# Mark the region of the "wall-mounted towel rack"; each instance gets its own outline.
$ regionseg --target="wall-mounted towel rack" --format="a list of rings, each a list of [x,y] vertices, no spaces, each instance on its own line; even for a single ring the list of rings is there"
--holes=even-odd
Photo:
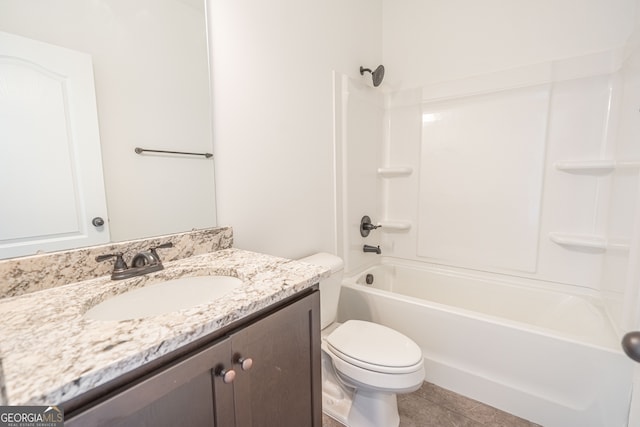
[[[195,156],[202,156],[206,158],[210,158],[214,155],[210,153],[200,153],[186,152],[176,151],[160,150],[146,149],[138,147],[137,148],[136,146],[135,151],[137,154],[141,154],[145,152],[161,153],[170,154],[192,155]]]

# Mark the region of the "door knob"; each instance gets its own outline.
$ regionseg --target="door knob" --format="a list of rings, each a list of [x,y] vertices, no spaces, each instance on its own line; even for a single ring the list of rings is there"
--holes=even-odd
[[[92,220],[92,225],[94,225],[96,227],[100,227],[104,225],[104,219],[100,217],[94,217]]]
[[[627,356],[635,361],[640,363],[640,331],[633,331],[625,334],[622,340],[622,347]]]

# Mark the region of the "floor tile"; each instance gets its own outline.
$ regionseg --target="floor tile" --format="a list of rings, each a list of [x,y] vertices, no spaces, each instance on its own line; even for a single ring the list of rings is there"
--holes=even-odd
[[[344,427],[343,425],[332,418],[328,416],[323,413],[322,423],[322,427]]]
[[[405,427],[483,427],[481,424],[467,417],[463,414],[452,411],[442,406],[437,405],[414,396],[408,395],[404,395],[399,401],[400,426]]]

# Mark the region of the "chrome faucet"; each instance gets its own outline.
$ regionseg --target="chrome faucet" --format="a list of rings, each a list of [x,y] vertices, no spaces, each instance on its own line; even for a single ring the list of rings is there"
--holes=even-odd
[[[161,270],[164,268],[156,250],[162,248],[168,248],[173,247],[173,243],[169,242],[151,248],[147,251],[140,252],[132,257],[131,266],[129,268],[124,260],[123,253],[119,253],[100,255],[94,259],[98,262],[106,261],[111,258],[116,258],[113,271],[111,276],[112,280],[118,280],[125,279],[142,275]]]
[[[367,253],[368,252],[379,254],[381,254],[381,251],[380,246],[375,247],[377,246],[366,245],[366,243],[363,247],[363,252]]]

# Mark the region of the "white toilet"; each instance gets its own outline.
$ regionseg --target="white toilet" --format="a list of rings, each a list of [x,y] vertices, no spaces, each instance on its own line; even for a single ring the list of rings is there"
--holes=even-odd
[[[322,343],[323,412],[349,427],[393,427],[399,425],[396,394],[412,392],[421,387],[425,377],[424,362],[421,350],[411,339],[390,328],[371,322],[356,320],[348,320],[342,324],[336,323],[336,318],[342,278],[343,263],[341,259],[328,253],[318,253],[300,260],[300,261],[331,268],[332,273],[330,277],[320,282]]]

